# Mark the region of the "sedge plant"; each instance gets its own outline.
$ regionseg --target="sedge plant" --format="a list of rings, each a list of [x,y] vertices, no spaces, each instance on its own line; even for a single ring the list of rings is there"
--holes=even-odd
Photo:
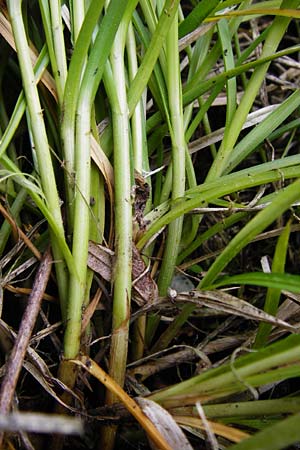
[[[235,449],[282,448],[300,440],[298,428],[299,399],[289,380],[299,376],[299,340],[297,334],[297,315],[289,313],[291,299],[299,302],[300,283],[296,265],[300,174],[299,137],[299,45],[294,45],[298,37],[299,0],[267,0],[257,3],[247,0],[164,0],[105,0],[36,1],[8,0],[0,12],[0,29],[5,69],[1,70],[0,151],[1,200],[17,225],[43,223],[40,234],[31,238],[41,252],[50,238],[55,270],[50,285],[59,302],[60,312],[49,306],[63,322],[62,358],[51,349],[51,361],[55,360],[58,377],[68,393],[81,389],[86,408],[103,407],[103,417],[123,398],[122,389],[132,388],[139,397],[147,391],[149,400],[172,412],[169,425],[178,431],[175,421],[188,427],[191,446],[203,438],[198,418],[199,404],[212,423],[213,432],[223,435],[222,447]],[[95,358],[113,380],[114,389],[91,399],[80,382],[78,366],[88,369],[87,358]],[[138,446],[138,438],[116,422],[97,431],[97,440],[104,450],[119,448],[123,438]],[[1,269],[7,266],[6,254],[15,256],[13,227],[4,220],[0,230]],[[286,397],[261,399],[261,391],[282,382],[290,387],[291,403]],[[177,346],[195,349],[189,366],[176,362]],[[131,378],[139,369],[148,376],[147,388]],[[269,274],[259,267],[261,257],[272,259]],[[208,348],[214,344],[224,352],[208,360]],[[150,378],[148,359],[157,364],[155,380]],[[11,264],[19,268],[29,254],[25,252]],[[73,409],[72,394],[61,398]],[[168,449],[168,436],[161,430],[163,446]],[[166,353],[164,372],[158,362]],[[240,430],[245,424],[250,428],[247,437]],[[98,252],[92,263],[91,247]],[[241,336],[243,328],[248,329],[244,341]],[[16,87],[19,94],[8,97]]]

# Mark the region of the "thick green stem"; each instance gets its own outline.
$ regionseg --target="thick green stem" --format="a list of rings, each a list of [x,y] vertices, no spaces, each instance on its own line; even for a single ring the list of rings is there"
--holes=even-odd
[[[182,104],[182,97],[179,60],[178,45],[178,14],[176,13],[168,34],[166,47],[167,51],[168,73],[167,85],[168,89],[171,127],[170,131],[172,142],[172,199],[174,202],[184,196],[185,188],[185,154],[186,148],[184,130]],[[158,281],[160,295],[165,296],[171,283],[178,254],[181,237],[183,220],[183,215],[169,224],[167,236],[163,258]],[[161,348],[160,339],[154,347],[153,352]]]
[[[72,33],[73,45],[75,44],[82,25],[83,20],[85,16],[85,4],[84,0],[74,0],[70,1],[70,7],[72,19],[71,21],[72,25],[72,29],[71,31]]]
[[[89,229],[89,224],[90,214],[89,209],[90,187],[90,119],[91,105],[89,100],[85,95],[84,99],[81,97],[77,114],[76,129],[76,159],[75,163],[76,171],[76,185],[77,189],[74,202],[74,227],[72,253],[77,265],[79,277],[71,277],[70,282],[70,300],[67,318],[68,322],[65,334],[65,359],[73,358],[77,356],[80,347],[81,325],[81,318],[86,282]]]
[[[141,174],[145,171],[149,171],[149,163],[147,157],[147,145],[145,129],[145,122],[146,118],[143,106],[143,98],[138,102],[131,119],[132,149],[134,166],[134,170]],[[131,355],[132,359],[138,359],[142,357],[144,352],[145,333],[146,325],[146,316],[142,316],[134,323],[132,336]],[[130,83],[138,71],[137,52],[134,30],[131,22],[130,22],[127,35],[126,45],[128,64],[128,72]],[[146,183],[149,183],[148,178]],[[145,213],[147,208],[146,206]]]
[[[128,335],[130,312],[132,252],[132,213],[131,190],[130,150],[129,133],[129,124],[126,87],[126,73],[124,63],[124,50],[128,21],[123,19],[115,39],[110,59],[113,79],[115,84],[116,102],[111,103],[112,110],[114,148],[115,197],[115,248],[116,260],[114,274],[113,333],[110,352],[110,375],[122,386],[124,382],[128,344]],[[107,393],[108,403],[113,403],[115,397]]]
[[[69,70],[64,92],[63,108],[61,131],[63,146],[63,153],[65,165],[65,180],[68,218],[68,232],[72,235],[74,218],[74,210],[73,206],[75,185],[74,186],[75,170],[75,117],[83,70],[86,63],[86,58],[92,39],[92,35],[104,5],[104,0],[93,0],[86,14],[85,19],[78,36],[70,64]]]
[[[105,63],[109,55],[115,34],[127,4],[125,0],[121,1],[112,0],[102,21],[88,60],[81,85],[76,115],[75,167],[76,171],[76,193],[74,201],[74,226],[72,252],[77,269],[78,277],[70,276],[70,298],[68,310],[68,318],[64,343],[64,355],[66,359],[75,358],[78,354],[80,348],[81,320],[82,308],[86,293],[88,245],[90,225],[90,159],[91,117],[92,104],[101,80]],[[75,378],[71,376],[67,381],[71,384],[75,382]],[[79,41],[84,24],[77,41]],[[64,370],[60,375],[64,378]]]
[[[30,57],[28,44],[22,17],[22,0],[9,1],[8,5],[17,52],[19,56],[19,62],[27,105],[31,123],[33,139],[38,163],[42,187],[46,200],[47,206],[56,223],[60,235],[64,236],[64,231],[60,207],[60,202],[57,190],[51,156],[41,107]],[[55,234],[51,233],[53,252],[56,262],[55,266],[57,274],[59,292],[63,307],[64,308],[67,296],[67,273],[62,252]]]
[[[167,46],[168,76],[167,83],[169,99],[170,117],[172,129],[170,131],[172,142],[172,200],[175,201],[184,195],[185,189],[185,144],[182,107],[181,86],[178,47],[178,15],[176,14],[172,25],[169,31],[167,41]],[[179,218],[169,225],[164,255],[158,283],[159,289],[161,295],[166,295],[167,290],[171,283],[180,242],[183,218]]]
[[[115,199],[115,260],[114,269],[112,334],[110,351],[109,374],[120,386],[124,385],[128,348],[131,293],[132,259],[132,212],[131,189],[131,165],[128,108],[126,86],[126,71],[124,61],[124,53],[127,30],[132,13],[136,5],[136,0],[132,0],[127,3],[127,9],[116,35],[110,58],[110,64],[107,68],[106,84],[112,110],[114,149]],[[116,427],[106,427],[103,431],[101,446],[104,450],[111,450],[114,446]],[[117,397],[112,392],[106,391],[106,403],[111,404],[117,401]]]
[[[50,3],[51,25],[52,29],[53,45],[57,67],[57,73],[54,74],[56,82],[56,86],[59,100],[59,103],[62,104],[63,98],[63,94],[66,80],[67,76],[67,70],[66,53],[64,40],[62,19],[61,12],[61,0],[52,0]]]

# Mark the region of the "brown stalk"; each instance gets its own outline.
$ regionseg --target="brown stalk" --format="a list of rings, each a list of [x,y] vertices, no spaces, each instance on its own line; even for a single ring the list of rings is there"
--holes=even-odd
[[[10,410],[16,386],[29,343],[33,328],[35,324],[46,287],[51,273],[52,259],[50,249],[45,252],[34,281],[32,291],[29,297],[27,305],[20,325],[18,334],[12,351],[7,362],[5,375],[2,382],[0,393],[0,414],[8,414]],[[0,448],[2,448],[4,433],[0,432]]]

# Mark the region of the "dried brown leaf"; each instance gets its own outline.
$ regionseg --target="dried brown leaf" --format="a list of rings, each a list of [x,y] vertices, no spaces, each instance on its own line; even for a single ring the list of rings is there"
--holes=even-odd
[[[195,290],[179,294],[174,298],[172,298],[173,302],[181,302],[181,301],[193,303],[197,306],[205,306],[209,308],[212,308],[218,311],[243,317],[247,319],[262,321],[272,324],[272,325],[280,327],[292,332],[297,332],[297,328],[284,321],[264,312],[258,308],[243,300],[222,291],[200,291]]]
[[[103,279],[107,281],[111,281],[112,275],[112,260],[114,253],[110,250],[105,247],[90,241],[88,249],[88,267],[100,275]]]
[[[132,251],[132,257],[133,255],[132,264],[132,268],[133,288],[136,292],[138,294],[138,298],[135,298],[138,304],[140,305],[152,303],[158,296],[158,290],[157,286],[145,264],[137,248],[133,244]]]
[[[134,293],[134,300],[140,305],[148,304],[152,302],[157,298],[158,294],[157,286],[150,274],[145,263],[136,247],[133,244],[132,249],[132,285]],[[104,247],[91,241],[89,243],[88,267],[101,275],[102,278],[107,281],[111,281],[113,274],[113,263],[114,253],[105,247]]]
[[[78,401],[81,399],[77,395],[64,384],[59,380],[51,376],[49,377],[45,377],[45,374],[39,371],[35,365],[25,359],[23,362],[23,366],[32,376],[44,389],[48,394],[52,397],[61,405],[70,411],[75,412],[79,412],[74,408],[73,408],[64,402],[56,393],[52,387],[54,383],[58,385],[60,389],[64,390],[70,394]]]
[[[143,412],[151,421],[155,427],[165,439],[172,449],[189,450],[193,450],[190,444],[185,435],[174,419],[168,411],[155,402],[148,399],[142,398],[141,397],[136,399]],[[158,447],[149,439],[150,444],[152,449],[156,450]]]
[[[135,171],[135,184],[133,188],[134,204],[134,216],[141,230],[145,229],[144,211],[149,197],[150,192],[150,188],[148,184],[145,179],[139,172]]]
[[[114,183],[114,175],[113,168],[108,158],[99,144],[93,136],[91,136],[91,156],[94,162],[97,166],[101,172],[107,184],[109,194],[111,203],[113,204],[114,194],[114,189],[113,191]]]

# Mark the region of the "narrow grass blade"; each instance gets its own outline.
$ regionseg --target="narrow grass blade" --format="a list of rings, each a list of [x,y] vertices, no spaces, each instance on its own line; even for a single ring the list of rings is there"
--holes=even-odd
[[[250,243],[253,238],[262,231],[289,208],[290,205],[299,199],[300,179],[291,184],[285,190],[281,191],[269,206],[264,210],[258,213],[232,240],[223,252],[215,261],[210,268],[200,284],[200,288],[204,288],[211,284],[218,275],[224,268],[246,245]]]
[[[228,71],[234,69],[235,65],[234,57],[232,48],[231,43],[231,39],[230,30],[228,24],[226,20],[221,20],[218,24],[219,37],[221,42],[225,70]],[[236,109],[237,99],[237,84],[235,76],[234,78],[227,79],[226,84],[227,101],[226,108],[226,126],[229,127],[232,119],[234,115]]]
[[[292,94],[280,105],[273,111],[259,124],[244,137],[234,148],[223,173],[229,173],[242,161],[254,151],[257,147],[263,143],[264,139],[268,138],[272,132],[288,118],[300,105],[300,90],[297,90]]]
[[[179,4],[179,0],[166,0],[159,21],[141,65],[133,81],[130,86],[128,93],[128,108],[130,116],[131,116],[137,103],[138,103],[150,77],[164,42],[169,29],[172,23]]]
[[[202,21],[213,11],[216,6],[218,6],[219,2],[218,0],[203,0],[198,3],[196,7],[194,7],[190,13],[179,26],[179,38],[181,38],[194,30],[201,25]]]
[[[300,293],[300,276],[284,273],[273,273],[253,272],[251,273],[245,273],[228,277],[223,277],[217,280],[217,282],[212,284],[209,288],[215,288],[227,286],[232,285],[254,285],[277,289],[284,290],[296,293]]]
[[[138,249],[143,248],[150,238],[161,231],[163,227],[181,215],[185,214],[195,208],[204,205],[208,202],[232,192],[236,192],[247,187],[264,184],[277,180],[292,178],[298,178],[300,167],[294,166],[290,168],[271,171],[262,171],[259,175],[259,170],[263,166],[255,168],[255,177],[251,169],[230,175],[226,177],[222,177],[215,182],[201,185],[194,189],[189,190],[186,194],[184,198],[178,200],[170,212],[169,210],[170,204],[162,204],[160,210],[155,212],[155,217],[149,228],[141,238],[137,244]],[[285,162],[293,160],[286,158],[281,160],[276,160],[275,167],[278,163],[278,167]],[[292,200],[291,204],[298,199],[294,191],[296,200]],[[167,211],[166,215],[161,215]],[[286,209],[289,207],[286,204]]]
[[[279,273],[285,275],[284,271],[285,265],[288,249],[291,225],[289,221],[281,234],[277,242],[274,255],[272,266],[272,273]],[[268,289],[267,293],[264,307],[264,311],[275,316],[276,316],[277,311],[280,299],[280,290],[276,289],[272,286]],[[255,340],[254,344],[254,348],[258,348],[263,346],[267,341],[267,339],[271,331],[271,327],[266,324],[260,324],[258,330]],[[300,276],[298,282],[300,290]]]
[[[233,393],[249,389],[248,379],[252,377],[261,377],[256,380],[255,386],[266,384],[271,381],[274,382],[273,371],[277,371],[280,366],[283,369],[290,369],[289,377],[294,377],[300,370],[299,364],[300,350],[300,335],[292,335],[284,339],[260,350],[237,358],[233,357],[231,363],[214,369],[208,370],[202,374],[180,383],[152,394],[149,398],[166,406],[171,407],[193,404],[197,398],[201,398],[202,402],[206,402],[218,397],[223,397]],[[285,371],[276,374],[277,380],[287,378],[289,374]]]
[[[255,98],[267,71],[270,63],[268,63],[256,68],[252,75],[239,105],[235,113],[230,126],[226,130],[222,144],[214,161],[210,169],[206,181],[214,179],[222,174],[225,169],[233,148],[237,140],[243,125],[249,112],[253,105]],[[281,17],[276,17],[270,27],[270,29],[265,41],[262,53],[262,57],[267,57],[272,55],[276,51],[290,21],[289,18]],[[282,8],[289,7],[296,7],[300,4],[299,0],[283,0],[282,5],[281,3]]]
[[[296,414],[275,424],[257,433],[250,438],[230,447],[230,450],[256,450],[260,449],[267,450],[279,450],[287,447],[299,441],[300,439],[300,427],[299,429],[300,414]]]

